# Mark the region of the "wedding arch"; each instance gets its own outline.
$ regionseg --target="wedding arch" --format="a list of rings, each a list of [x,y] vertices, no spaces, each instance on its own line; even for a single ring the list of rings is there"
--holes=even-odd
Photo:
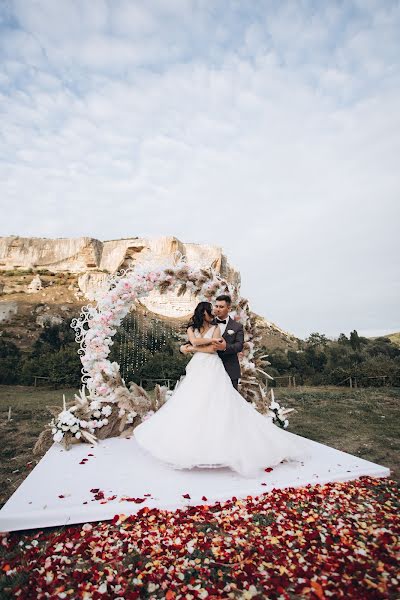
[[[245,341],[240,361],[242,376],[240,392],[262,413],[268,412],[266,387],[259,374],[273,380],[262,368],[266,357],[257,352],[255,346],[260,339],[257,333],[255,316],[250,312],[248,301],[240,296],[238,287],[226,280],[213,268],[198,268],[190,266],[182,255],[177,255],[171,263],[157,267],[130,267],[110,276],[107,280],[104,292],[97,300],[97,304],[82,307],[80,317],[71,321],[71,327],[75,330],[82,364],[82,389],[75,396],[76,404],[68,408],[64,399],[62,410],[50,408],[53,418],[47,429],[42,432],[35,447],[38,452],[51,432],[53,441],[61,442],[67,449],[72,443],[83,442],[93,443],[99,439],[117,436],[128,436],[139,422],[154,413],[168,399],[169,389],[157,385],[154,395],[150,395],[142,388],[133,382],[126,383],[121,376],[119,364],[108,359],[117,329],[132,307],[154,290],[162,294],[168,291],[175,291],[179,297],[189,291],[200,301],[213,301],[219,294],[228,293],[232,298],[232,307],[235,311],[235,318],[244,325]],[[286,426],[282,410],[275,402],[276,418],[281,426]]]

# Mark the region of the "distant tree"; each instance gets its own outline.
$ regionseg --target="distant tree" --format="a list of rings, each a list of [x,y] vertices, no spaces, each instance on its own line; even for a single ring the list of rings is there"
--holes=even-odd
[[[339,344],[345,345],[349,345],[350,343],[350,341],[344,333],[340,333],[340,334],[337,341],[338,341]]]
[[[140,370],[136,377],[133,378],[136,382],[138,378],[159,379],[165,379],[178,380],[185,372],[186,365],[191,357],[189,357],[179,354],[173,354],[175,355],[160,353],[156,353],[150,357]]]
[[[32,385],[34,382],[34,376],[49,377],[50,367],[48,361],[50,354],[46,356],[37,356],[33,355],[25,357],[22,365],[20,374],[19,383],[25,385]]]
[[[38,338],[33,345],[31,354],[34,356],[40,356],[57,351],[68,346],[73,347],[77,353],[78,346],[75,340],[75,333],[71,326],[72,319],[68,319],[59,324],[53,324],[53,325],[46,323]]]
[[[11,341],[0,339],[0,384],[12,384],[18,382],[21,360],[21,350]]]
[[[80,386],[81,380],[81,373],[82,363],[75,347],[67,346],[50,355],[48,361],[48,371],[51,382],[54,383],[63,385]]]
[[[399,385],[400,381],[400,360],[393,360],[388,356],[382,354],[375,356],[370,356],[360,365],[357,377],[358,383],[364,386],[371,386],[378,387],[388,385]]]
[[[299,339],[297,339],[297,349],[300,351],[304,351],[306,344],[305,340]]]
[[[34,342],[31,353],[33,357],[38,357],[52,352],[57,351],[61,348],[62,344],[62,340],[60,334],[60,327],[57,323],[56,325],[45,324],[43,330],[40,334],[37,340]]]
[[[307,361],[304,352],[298,352],[289,350],[287,354],[287,358],[290,364],[290,369],[291,373],[296,374],[296,373],[301,374],[305,374],[307,370]]]
[[[351,376],[351,373],[350,369],[347,369],[340,366],[338,366],[329,372],[329,379],[331,384],[334,385],[348,385],[348,381],[346,384],[346,380]]]
[[[327,337],[323,334],[321,334],[317,332],[314,332],[310,334],[310,335],[306,340],[308,347],[323,347],[323,348],[327,346],[329,341]]]
[[[327,352],[328,359],[326,367],[329,370],[333,370],[337,368],[337,367],[350,368],[351,364],[351,357],[352,351],[349,343],[345,345],[338,342],[330,345]]]
[[[371,340],[366,350],[369,356],[374,356],[383,355],[388,357],[393,358],[400,356],[400,348],[393,344],[389,338],[385,337],[379,337]]]
[[[353,350],[358,350],[361,348],[361,344],[360,339],[356,330],[355,330],[350,333],[350,344]]]
[[[268,359],[271,364],[271,367],[276,370],[279,374],[284,374],[290,369],[291,363],[284,351],[280,350],[276,350],[269,353]]]
[[[323,371],[324,367],[328,360],[327,354],[322,351],[318,351],[315,346],[310,346],[305,350],[305,355],[307,363],[314,371],[319,372]]]

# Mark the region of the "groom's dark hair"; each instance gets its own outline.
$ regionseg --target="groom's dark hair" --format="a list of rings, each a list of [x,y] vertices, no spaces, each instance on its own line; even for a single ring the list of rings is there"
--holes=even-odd
[[[226,294],[221,294],[223,295],[219,295],[216,299],[216,301],[224,301],[228,304],[226,305],[231,305],[232,303],[231,297],[230,296]]]

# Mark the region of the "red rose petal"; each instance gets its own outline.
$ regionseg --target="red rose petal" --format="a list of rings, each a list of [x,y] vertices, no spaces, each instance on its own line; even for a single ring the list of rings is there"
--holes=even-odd
[[[120,500],[125,501],[133,502],[137,503],[141,503],[145,501],[145,498],[140,498],[128,497],[124,497]]]
[[[74,598],[116,596],[137,600],[147,593],[149,583],[155,584],[159,595],[171,600],[194,593],[194,589],[204,589],[210,598],[222,597],[239,588],[243,595],[254,586],[258,591],[257,597],[299,597],[320,600],[337,598],[397,598],[398,578],[396,559],[400,527],[396,510],[398,498],[398,483],[389,479],[364,476],[356,480],[277,489],[258,495],[250,495],[207,504],[202,496],[202,503],[173,510],[141,507],[133,514],[115,514],[113,519],[86,524],[70,525],[51,531],[47,529],[32,532],[0,534],[3,568],[8,574],[7,588],[10,597],[24,597],[25,589],[39,590],[49,598],[57,598],[63,592],[72,593]],[[93,492],[102,505],[114,496],[104,497],[104,491],[94,487]],[[142,503],[146,498],[125,498],[129,501]],[[138,560],[131,561],[130,548],[134,549]],[[130,588],[133,577],[138,581],[134,589]],[[106,594],[98,591],[106,583]],[[219,570],[219,564],[226,565],[225,570]],[[71,568],[70,557],[76,561]]]

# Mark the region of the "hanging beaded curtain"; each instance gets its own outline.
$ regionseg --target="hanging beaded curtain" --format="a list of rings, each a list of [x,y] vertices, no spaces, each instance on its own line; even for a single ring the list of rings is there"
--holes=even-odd
[[[134,379],[139,373],[144,364],[156,353],[166,351],[167,347],[179,346],[182,334],[186,331],[187,320],[167,319],[153,313],[137,302],[131,309],[121,323],[114,337],[110,353],[110,360],[118,362],[122,378],[127,382]]]

